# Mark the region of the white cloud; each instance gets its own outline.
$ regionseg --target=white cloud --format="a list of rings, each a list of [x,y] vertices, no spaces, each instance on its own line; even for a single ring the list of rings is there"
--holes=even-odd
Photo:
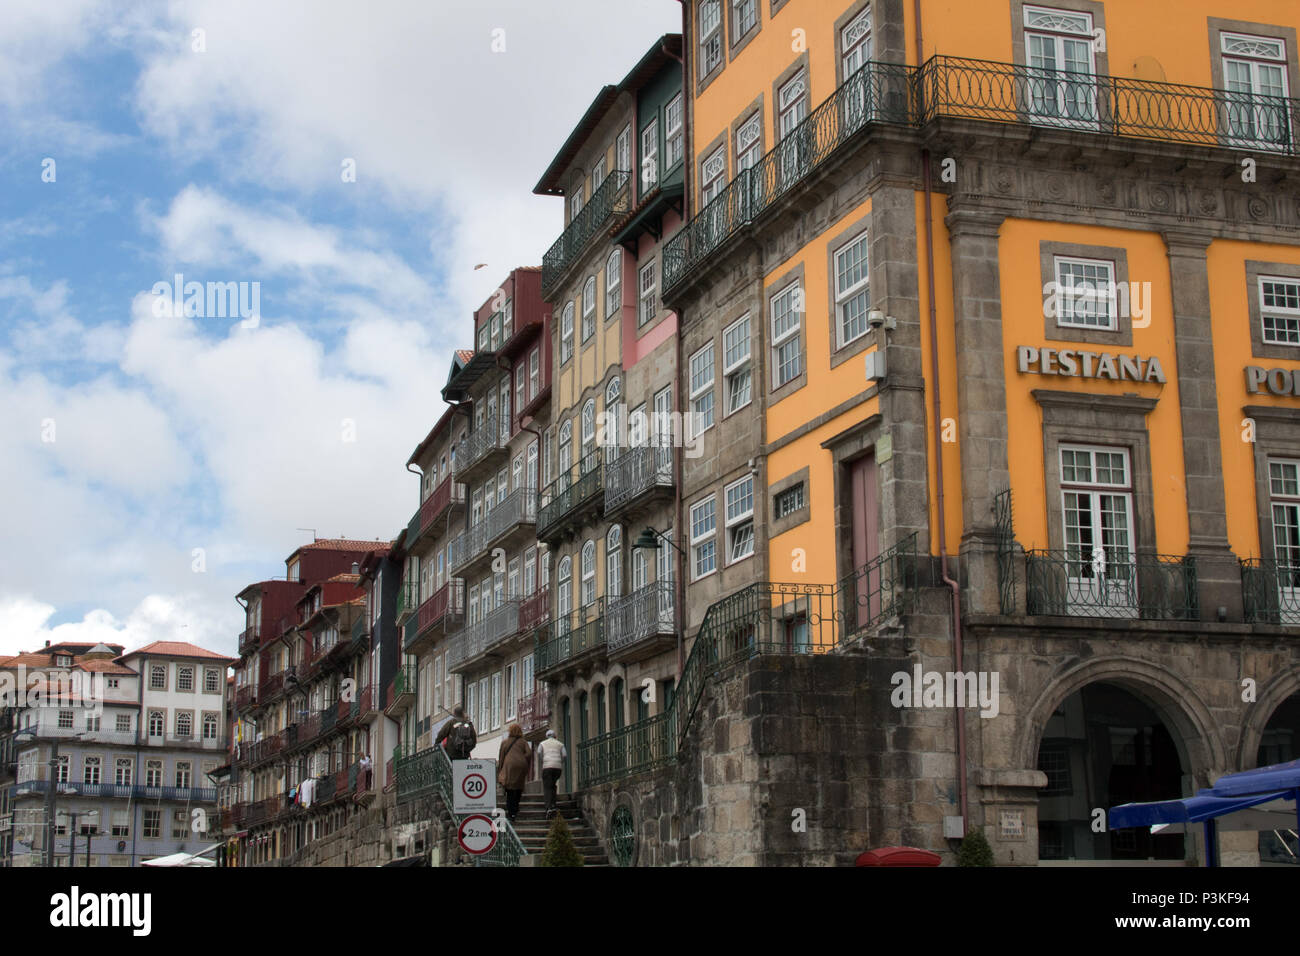
[[[218,619],[194,603],[193,595],[165,595],[151,594],[142,599],[122,621],[103,609],[90,610],[79,620],[51,626],[49,622],[56,610],[54,606],[26,595],[0,599],[0,622],[5,623],[0,633],[0,656],[38,650],[48,643],[73,642],[120,644],[129,652],[157,640],[187,641],[209,649],[236,655],[235,636],[217,624]]]

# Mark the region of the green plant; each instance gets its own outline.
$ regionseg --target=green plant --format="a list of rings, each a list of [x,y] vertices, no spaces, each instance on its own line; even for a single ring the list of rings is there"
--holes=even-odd
[[[557,813],[551,825],[540,862],[540,866],[561,867],[583,866],[584,862],[573,841],[571,832],[562,815]]]
[[[994,859],[992,850],[982,829],[976,828],[968,832],[962,841],[958,854],[957,865],[963,867],[994,867]]]

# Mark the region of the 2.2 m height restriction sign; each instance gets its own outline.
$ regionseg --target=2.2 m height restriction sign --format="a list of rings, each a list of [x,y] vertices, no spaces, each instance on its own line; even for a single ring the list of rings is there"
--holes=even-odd
[[[492,812],[497,806],[496,782],[496,762],[492,760],[470,760],[452,760],[453,776],[453,812],[460,814],[481,811]]]
[[[457,833],[459,845],[469,854],[480,855],[487,853],[494,847],[497,840],[497,832],[495,824],[489,816],[482,814],[472,814],[461,821]]]

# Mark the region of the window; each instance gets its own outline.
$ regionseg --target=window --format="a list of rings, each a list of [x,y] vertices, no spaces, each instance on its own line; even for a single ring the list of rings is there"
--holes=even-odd
[[[515,720],[517,716],[517,706],[519,694],[519,665],[517,661],[507,665],[505,676],[505,720],[510,721]]]
[[[595,561],[595,542],[590,540],[584,543],[581,552],[581,606],[585,608],[594,605],[596,598]]]
[[[1300,280],[1274,277],[1259,277],[1260,310],[1264,343],[1288,345],[1300,345]]]
[[[118,714],[115,718],[115,730],[120,733],[129,733],[132,729],[132,722],[130,714]]]
[[[772,317],[772,339],[774,355],[773,368],[773,387],[778,388],[798,377],[802,371],[802,347],[800,337],[800,315],[797,307],[800,303],[801,293],[799,282],[794,282],[772,297],[770,306]]]
[[[208,714],[203,716],[202,729],[202,740],[218,740],[218,719],[216,715],[212,714]]]
[[[668,528],[662,533],[656,553],[656,568],[657,582],[671,583],[674,579],[673,571],[675,550],[672,542],[674,533],[672,528]]]
[[[725,520],[729,564],[751,556],[754,548],[753,506],[753,476],[748,476],[726,487],[725,492],[726,515]]]
[[[470,721],[476,725],[476,729],[480,722],[477,710],[477,682],[469,681],[466,686],[466,704],[465,709]]]
[[[1028,68],[1026,79],[1029,111],[1036,121],[1050,125],[1095,127],[1098,119],[1096,99],[1093,23],[1091,15],[1086,13],[1024,6],[1025,44]]]
[[[179,666],[177,672],[177,690],[187,692],[193,691],[194,687],[194,671],[193,667],[185,666]]]
[[[130,835],[130,811],[113,809],[111,812],[111,828],[110,832],[112,837],[126,837]]]
[[[60,755],[56,770],[56,779],[57,783],[63,784],[68,782],[70,778],[70,758],[66,755]]]
[[[721,8],[720,0],[704,0],[699,5],[700,75],[705,77],[721,64],[722,55]]]
[[[478,329],[478,338],[477,347],[479,352],[488,352],[490,345],[490,329],[487,323],[483,323]]]
[[[605,392],[603,434],[607,463],[615,461],[618,457],[622,439],[620,417],[621,395],[621,380],[615,376],[607,385]]]
[[[609,254],[605,267],[606,320],[616,317],[622,307],[621,276],[622,266],[620,249],[615,249]]]
[[[526,487],[532,491],[536,491],[538,487],[538,442],[534,441],[529,444],[526,453],[526,458],[525,473]]]
[[[699,579],[713,572],[716,568],[716,505],[715,498],[710,497],[691,507],[691,539],[693,562],[693,579]]]
[[[191,786],[192,770],[192,763],[189,761],[178,761],[176,765],[175,774],[175,786],[178,788],[187,788]]]
[[[841,54],[842,81],[854,75],[871,57],[870,8],[866,8],[842,29],[840,37]]]
[[[560,560],[557,571],[557,588],[556,607],[562,629],[566,632],[569,624],[568,617],[572,609],[572,563],[570,557],[566,556]]]
[[[491,700],[490,677],[484,676],[478,683],[478,698],[480,714],[476,723],[480,726],[487,726],[491,715]]]
[[[1107,610],[1115,616],[1133,617],[1137,616],[1136,583],[1133,558],[1132,501],[1128,452],[1123,449],[1062,445],[1060,451],[1063,522],[1067,569],[1067,603],[1093,614]]]
[[[153,737],[161,737],[164,733],[164,714],[160,711],[150,711],[148,721],[148,736]]]
[[[639,302],[638,325],[643,326],[652,321],[657,313],[656,297],[656,277],[655,262],[652,260],[641,269],[639,275]]]
[[[573,325],[574,319],[574,304],[570,301],[565,304],[562,314],[561,327],[561,364],[567,361],[573,356],[574,346],[573,337],[574,329]]]
[[[1300,606],[1300,460],[1269,460],[1268,465],[1274,541],[1274,555],[1277,565],[1277,578],[1280,589],[1279,597],[1280,623],[1292,624],[1300,621],[1295,609]]]
[[[189,819],[185,810],[181,809],[173,810],[173,819],[171,836],[173,840],[183,840],[187,838],[189,834]]]
[[[621,583],[622,579],[621,560],[622,528],[618,525],[612,525],[607,533],[606,548],[607,567],[606,572],[606,599],[610,600],[618,598],[621,594]]]
[[[1111,330],[1118,329],[1113,263],[1108,261],[1058,256],[1054,258],[1056,277],[1057,307],[1057,324],[1061,326]]]
[[[1287,146],[1290,142],[1286,44],[1282,39],[1226,33],[1220,34],[1225,87],[1232,94],[1228,99],[1228,124],[1231,137],[1240,144]]]
[[[85,730],[88,732],[98,732],[101,728],[101,717],[98,715],[91,715],[87,714],[85,720]]]
[[[558,458],[559,475],[567,477],[572,465],[572,420],[566,420],[561,427],[559,434]]]
[[[540,391],[540,346],[530,353],[528,362],[529,400],[536,398]]]
[[[588,399],[583,407],[581,417],[581,451],[582,459],[580,463],[584,474],[596,465],[589,457],[594,450],[595,438],[595,404],[594,399]]]
[[[101,758],[98,756],[88,756],[84,756],[83,765],[83,783],[91,785],[98,785],[101,781]]]
[[[630,172],[632,168],[630,139],[631,131],[629,126],[625,126],[616,137],[615,152],[616,168],[622,172]]]
[[[514,372],[515,376],[515,413],[518,415],[527,403],[527,394],[526,390],[527,378],[527,369],[521,361],[516,367]]]
[[[166,678],[166,667],[163,665],[155,665],[151,667],[150,688],[157,690],[166,690],[167,685]]]
[[[761,113],[756,112],[737,129],[735,137],[736,169],[737,173],[755,166],[761,157]]]
[[[805,505],[805,483],[801,482],[777,494],[774,499],[774,517],[778,519],[786,517],[802,509]]]
[[[679,93],[668,102],[665,111],[665,139],[666,159],[665,168],[671,169],[675,165],[681,161],[683,153],[684,134],[683,129],[683,95]]]
[[[144,808],[143,813],[143,837],[146,839],[159,839],[161,836],[161,823],[162,813],[161,809]]]
[[[592,276],[585,281],[582,297],[582,319],[581,336],[583,344],[594,335],[596,321],[596,278]]]
[[[734,11],[733,16],[734,36],[732,41],[733,46],[738,39],[745,37],[757,22],[757,0],[733,0]]]
[[[570,196],[570,222],[576,219],[583,206],[583,184],[580,179],[575,185]]]
[[[705,159],[702,168],[702,179],[703,183],[701,198],[702,205],[707,205],[721,193],[726,185],[726,160],[725,146],[717,149]]]
[[[593,196],[603,183],[607,175],[606,166],[606,157],[602,155],[598,161],[594,164],[591,175]]]
[[[495,730],[501,727],[502,719],[502,675],[498,672],[491,675],[491,728]]]
[[[59,711],[57,721],[57,726],[61,729],[72,729],[74,725],[74,715],[73,711]]]
[[[204,676],[204,692],[208,694],[215,694],[220,692],[220,672],[216,669],[205,669]]]
[[[724,352],[724,375],[728,416],[751,403],[752,398],[750,362],[750,318],[747,314],[724,330],[723,336]]]
[[[106,686],[110,689],[118,689],[120,685],[120,679],[116,677],[108,677],[106,680]]]
[[[192,724],[193,718],[192,714],[186,711],[177,712],[175,724],[176,734],[177,738],[189,738],[192,734]]]
[[[536,581],[537,553],[535,548],[530,548],[524,553],[523,564],[523,595],[527,597],[532,596],[536,591]]]
[[[151,759],[146,762],[146,776],[145,783],[147,787],[162,787],[163,762],[160,760]]]
[[[714,400],[713,395],[714,373],[714,352],[713,343],[711,342],[692,356],[690,362],[690,396],[691,428],[692,434],[699,435],[714,425]]]
[[[807,115],[807,86],[806,71],[800,70],[796,75],[779,88],[778,95],[778,141],[784,140]]]
[[[652,117],[645,128],[641,132],[641,190],[643,194],[657,184],[659,168],[658,155],[658,117]]]

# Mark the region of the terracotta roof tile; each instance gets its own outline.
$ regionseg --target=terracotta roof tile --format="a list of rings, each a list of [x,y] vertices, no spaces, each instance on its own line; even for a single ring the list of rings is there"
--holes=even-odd
[[[99,672],[111,674],[139,676],[137,672],[113,660],[98,659],[76,663],[75,668],[90,672]]]
[[[455,352],[457,358],[466,363],[470,361],[475,354],[473,350],[457,349]]]
[[[163,656],[186,657],[226,661],[232,663],[238,659],[208,650],[188,642],[172,641],[156,641],[124,655],[120,660],[146,654]]]
[[[301,546],[298,551],[311,550],[366,551],[374,549],[377,545],[386,546],[388,542],[380,539],[369,540],[359,539],[316,539],[314,542]]]

